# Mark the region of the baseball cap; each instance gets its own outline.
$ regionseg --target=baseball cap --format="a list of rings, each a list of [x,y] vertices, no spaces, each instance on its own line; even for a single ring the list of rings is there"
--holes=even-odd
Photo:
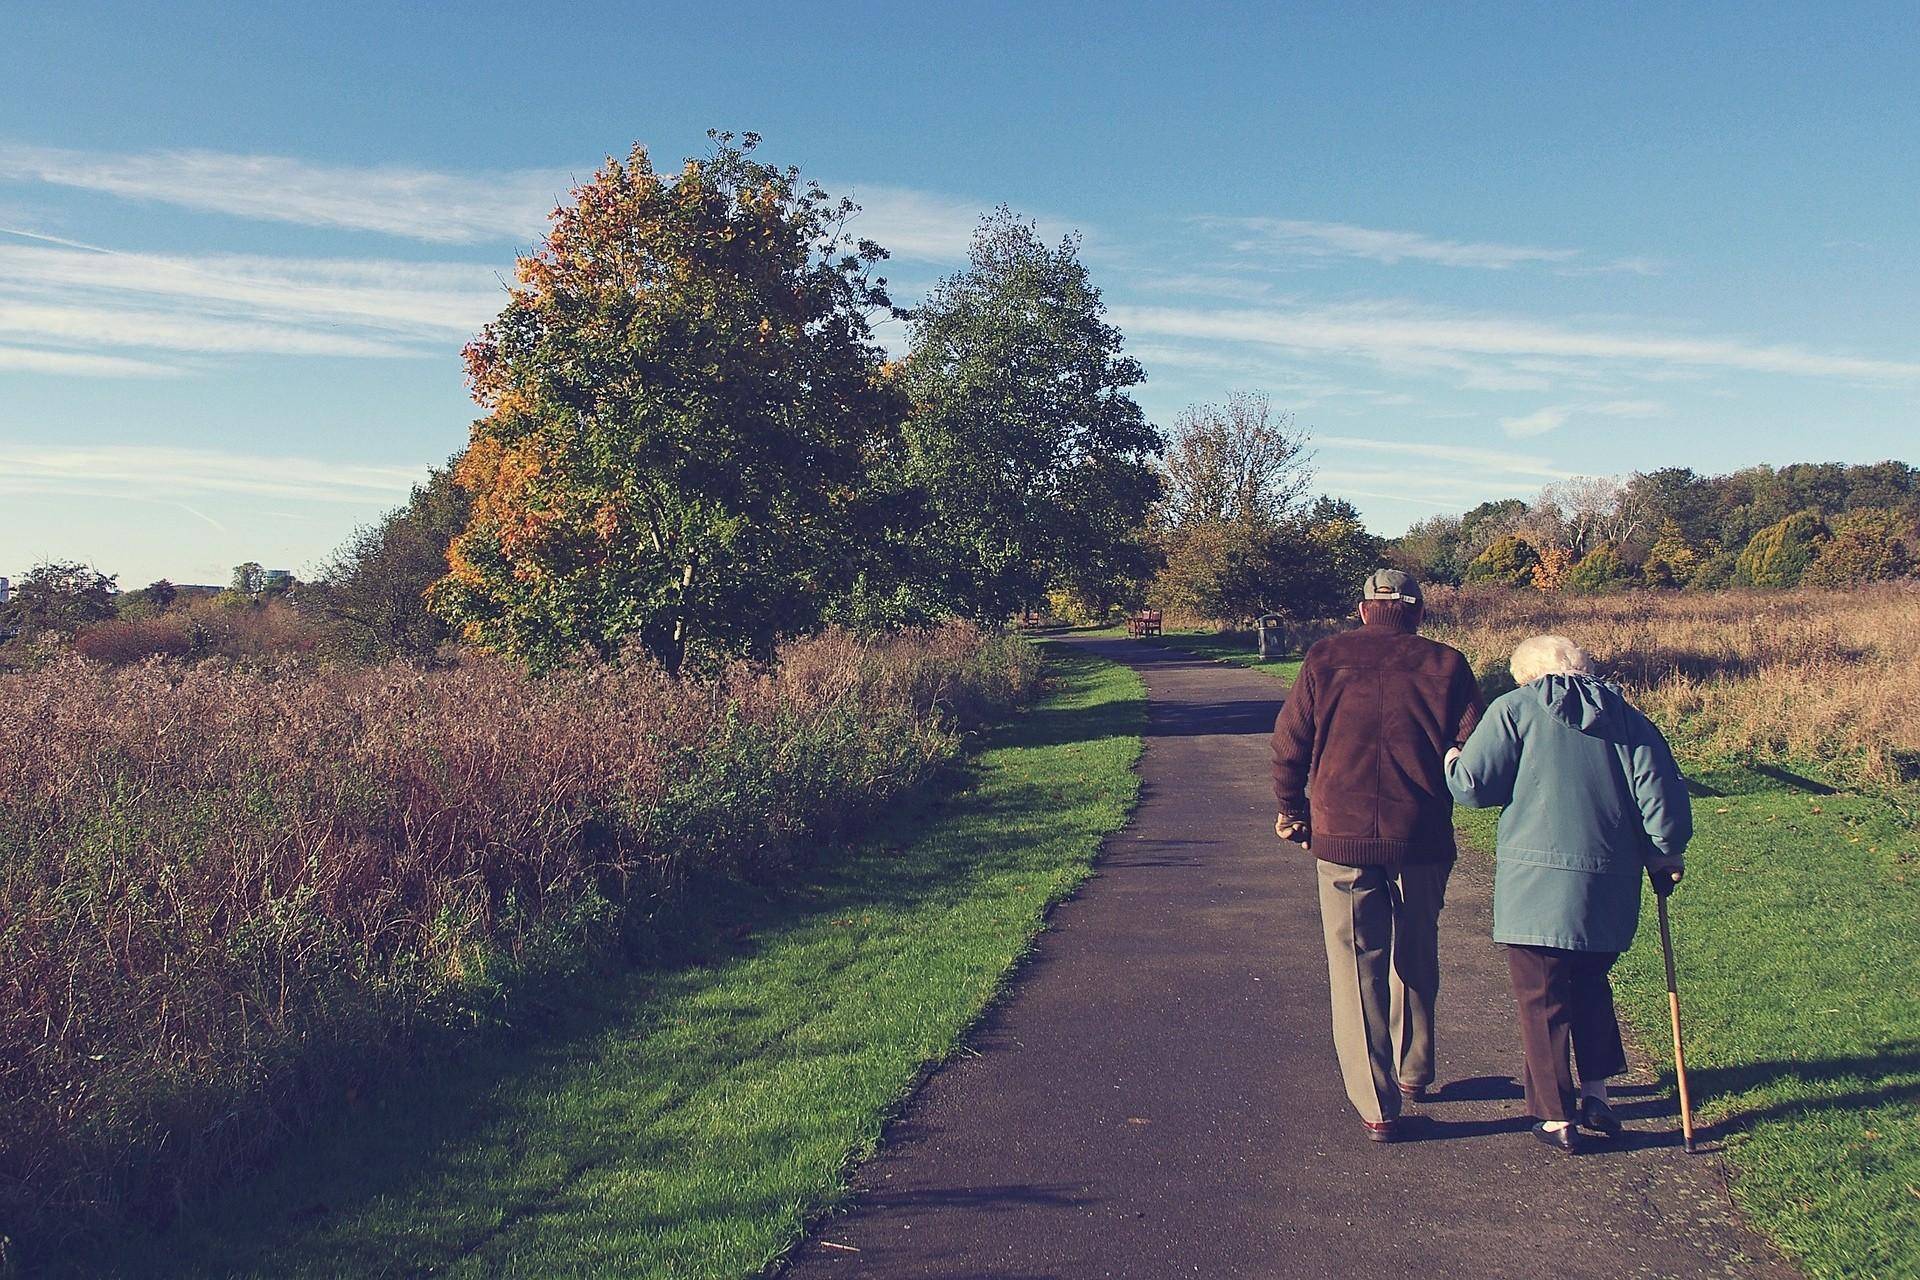
[[[1394,569],[1379,569],[1369,576],[1363,585],[1361,601],[1398,601],[1414,604],[1422,603],[1421,589],[1417,581],[1408,573]]]

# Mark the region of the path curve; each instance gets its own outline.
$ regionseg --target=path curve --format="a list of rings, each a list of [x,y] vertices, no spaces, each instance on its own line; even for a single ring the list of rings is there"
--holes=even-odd
[[[1503,958],[1489,939],[1490,879],[1484,859],[1462,856],[1442,919],[1442,986],[1438,1008],[1439,1099],[1412,1109],[1417,1140],[1384,1147],[1366,1142],[1342,1091],[1330,1044],[1327,984],[1312,862],[1276,848],[1264,742],[1280,703],[1281,685],[1256,673],[1124,640],[1073,641],[1142,671],[1150,696],[1141,806],[1129,826],[1111,838],[1089,883],[1057,912],[1011,994],[970,1037],[971,1050],[927,1081],[876,1157],[858,1171],[852,1212],[827,1220],[797,1252],[787,1276],[1078,1279],[1084,1277],[1498,1277],[1549,1280],[1684,1276],[1791,1277],[1794,1273],[1733,1216],[1717,1157],[1681,1154],[1676,1120],[1640,1071],[1615,1095],[1630,1137],[1608,1153],[1568,1159],[1531,1140],[1515,1080],[1520,1058]]]

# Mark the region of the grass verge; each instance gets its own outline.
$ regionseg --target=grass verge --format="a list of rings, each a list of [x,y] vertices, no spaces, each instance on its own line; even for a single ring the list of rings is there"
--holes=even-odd
[[[1246,642],[1245,633],[1192,630],[1173,630],[1154,636],[1138,637],[1139,642],[1161,648],[1189,653],[1224,664],[1249,668],[1291,683],[1300,669],[1302,657],[1296,654],[1280,659],[1262,659]],[[1092,635],[1120,637],[1127,635],[1123,625],[1087,633]]]
[[[1814,1280],[1874,1280],[1920,1276],[1920,954],[1920,842],[1902,806],[1886,795],[1837,791],[1810,777],[1773,765],[1710,768],[1690,761],[1697,828],[1687,880],[1671,905],[1692,1091],[1712,1137],[1723,1139],[1736,1201],[1752,1222],[1792,1255]],[[1615,972],[1619,1005],[1637,1037],[1672,1083],[1670,1033],[1653,898],[1647,894],[1641,932]],[[1290,682],[1299,664],[1261,663],[1251,652],[1215,653],[1206,636],[1163,636],[1163,646],[1229,660]],[[1491,853],[1499,810],[1457,810],[1461,833],[1477,848]]]
[[[711,910],[715,928],[690,930],[678,965],[585,980],[546,1008],[522,1010],[523,1033],[494,1039],[431,1082],[362,1101],[343,1099],[342,1121],[167,1235],[130,1241],[114,1256],[80,1263],[87,1274],[310,1277],[352,1275],[743,1277],[759,1270],[798,1240],[806,1222],[842,1196],[849,1167],[875,1150],[883,1124],[928,1069],[951,1053],[1042,928],[1048,909],[1084,879],[1103,837],[1123,824],[1135,799],[1145,690],[1127,668],[1050,645],[1051,694],[1037,707],[995,732],[953,781],[895,812],[861,846],[830,858],[799,888],[733,890]]]

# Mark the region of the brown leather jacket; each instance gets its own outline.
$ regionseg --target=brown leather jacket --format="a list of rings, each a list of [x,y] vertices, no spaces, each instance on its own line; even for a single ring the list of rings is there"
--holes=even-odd
[[[1365,626],[1314,644],[1277,720],[1272,739],[1274,791],[1280,814],[1309,822],[1311,853],[1325,861],[1353,865],[1448,862],[1455,856],[1451,795],[1444,779],[1443,758],[1447,749],[1465,741],[1484,709],[1469,662],[1452,647],[1387,626]]]

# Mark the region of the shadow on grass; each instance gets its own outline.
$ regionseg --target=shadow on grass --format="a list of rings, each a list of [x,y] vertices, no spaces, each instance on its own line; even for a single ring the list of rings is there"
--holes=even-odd
[[[645,963],[610,967],[510,993],[508,1026],[467,1035],[461,1049],[344,1105],[330,1123],[292,1144],[260,1175],[215,1194],[167,1230],[146,1230],[66,1259],[54,1273],[135,1276],[273,1273],[290,1252],[312,1274],[420,1274],[486,1259],[500,1240],[523,1229],[581,1220],[582,1182],[640,1176],[685,1159],[686,1136],[659,1122],[698,1084],[747,1077],[769,1054],[827,1076],[845,1049],[791,1040],[794,991],[714,990],[707,972],[793,939],[799,947],[872,911],[903,917],[959,902],[994,877],[1034,867],[1032,848],[1072,838],[1085,824],[1072,811],[1104,797],[1103,781],[1059,770],[1037,782],[1000,774],[989,791],[970,788],[975,771],[957,766],[886,810],[844,855],[824,858],[787,885],[759,886],[714,878],[688,883],[674,910],[631,949]],[[1092,656],[1049,644],[1052,686],[1069,704],[1034,708],[983,737],[984,750],[1090,742],[1137,734],[1143,717],[1137,700],[1071,705],[1104,665]],[[770,1181],[759,1203],[743,1184],[676,1200],[657,1220],[643,1210],[621,1217],[617,1234],[716,1231],[735,1221],[792,1218],[798,1207]],[[777,1121],[724,1137],[758,1153],[739,1162],[775,1163],[801,1139]],[[801,969],[799,1006],[833,991],[841,975]],[[701,999],[699,1039],[672,1038],[675,1016]],[[642,1060],[671,1044],[672,1066],[653,1080]],[[622,1059],[643,1087],[614,1087]],[[570,1113],[549,1125],[544,1117],[558,1106]],[[928,829],[944,813],[962,820]]]
[[[1893,1041],[1868,1053],[1807,1061],[1765,1060],[1733,1066],[1701,1069],[1688,1073],[1695,1096],[1703,1101],[1756,1091],[1765,1092],[1798,1085],[1821,1091],[1813,1095],[1739,1107],[1703,1131],[1714,1136],[1749,1130],[1760,1124],[1826,1112],[1864,1110],[1892,1104],[1920,1102],[1920,1040]]]

